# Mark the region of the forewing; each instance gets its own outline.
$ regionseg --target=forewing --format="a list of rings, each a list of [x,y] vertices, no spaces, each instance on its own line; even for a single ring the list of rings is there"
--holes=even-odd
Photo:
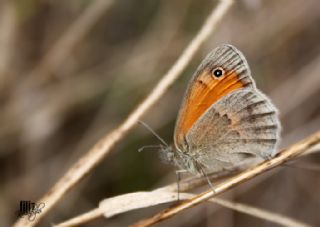
[[[213,170],[217,168],[216,163],[220,165],[224,163],[225,167],[234,166],[245,160],[250,155],[258,156],[265,159],[274,155],[276,151],[276,147],[279,141],[280,127],[276,109],[269,99],[258,90],[249,88],[237,90],[222,98],[208,109],[193,126],[189,131],[186,137],[186,142],[189,147],[189,151],[193,151],[190,155],[198,162],[207,168]]]
[[[251,77],[248,65],[243,55],[234,47],[230,45],[221,45],[212,51],[203,61],[190,81],[183,101],[179,112],[174,135],[175,146],[180,150],[185,150],[186,146],[185,139],[186,135],[195,122],[215,103],[220,99],[233,91],[243,88],[255,88],[255,84]],[[216,78],[212,75],[212,71],[218,67],[221,67],[225,73],[222,77]]]

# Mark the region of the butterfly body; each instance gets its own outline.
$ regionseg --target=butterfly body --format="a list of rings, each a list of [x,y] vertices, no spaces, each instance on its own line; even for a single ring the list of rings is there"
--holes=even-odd
[[[181,169],[187,170],[192,173],[197,174],[216,172],[226,169],[231,169],[239,166],[247,160],[253,157],[263,159],[271,158],[275,154],[280,135],[280,125],[278,117],[277,110],[268,98],[257,89],[254,81],[251,75],[249,67],[242,53],[233,46],[224,44],[216,48],[205,58],[196,71],[188,87],[178,115],[174,135],[174,144],[173,148],[167,148],[164,152],[169,160],[171,161]]]

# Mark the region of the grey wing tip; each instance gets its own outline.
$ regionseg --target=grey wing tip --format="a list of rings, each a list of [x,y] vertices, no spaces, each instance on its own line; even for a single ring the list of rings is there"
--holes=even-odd
[[[222,46],[229,47],[235,49],[237,49],[234,45],[227,43],[223,43],[218,46],[220,47],[224,47]]]
[[[247,64],[247,63],[246,59],[241,51],[233,45],[232,44],[222,43],[224,44],[220,44],[216,49],[229,49],[234,52],[238,54],[243,61],[244,62]]]
[[[237,48],[234,45],[226,43],[223,43],[219,45],[215,50],[217,50],[214,52],[217,52],[219,50],[227,49],[237,54],[243,63],[245,67],[248,71],[248,75],[251,75],[251,71],[248,63],[243,53]],[[256,85],[253,79],[252,81],[252,85],[255,89],[256,87]]]
[[[221,44],[216,48],[226,48],[231,49],[236,52],[240,52],[234,45],[227,43],[223,43]]]

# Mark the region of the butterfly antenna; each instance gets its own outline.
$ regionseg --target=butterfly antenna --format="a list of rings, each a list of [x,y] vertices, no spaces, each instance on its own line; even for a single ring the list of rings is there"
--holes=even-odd
[[[146,149],[151,148],[161,148],[162,147],[161,143],[160,145],[146,145],[138,149],[138,152],[141,152]]]
[[[169,147],[169,146],[156,132],[150,127],[145,123],[139,120],[138,122],[141,124],[148,130],[157,138],[158,138],[158,140],[162,142],[165,146]]]

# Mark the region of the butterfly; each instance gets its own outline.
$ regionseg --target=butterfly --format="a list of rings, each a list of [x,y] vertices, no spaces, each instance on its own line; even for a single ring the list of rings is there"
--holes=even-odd
[[[275,155],[280,138],[281,127],[277,110],[268,97],[256,88],[255,82],[251,75],[250,69],[244,55],[232,45],[224,44],[219,46],[206,56],[195,72],[188,86],[178,114],[174,132],[174,146],[161,148],[161,153],[169,162],[173,162],[176,166],[193,174],[200,174],[218,172],[227,169],[232,169],[241,165],[250,158],[268,159]]]

